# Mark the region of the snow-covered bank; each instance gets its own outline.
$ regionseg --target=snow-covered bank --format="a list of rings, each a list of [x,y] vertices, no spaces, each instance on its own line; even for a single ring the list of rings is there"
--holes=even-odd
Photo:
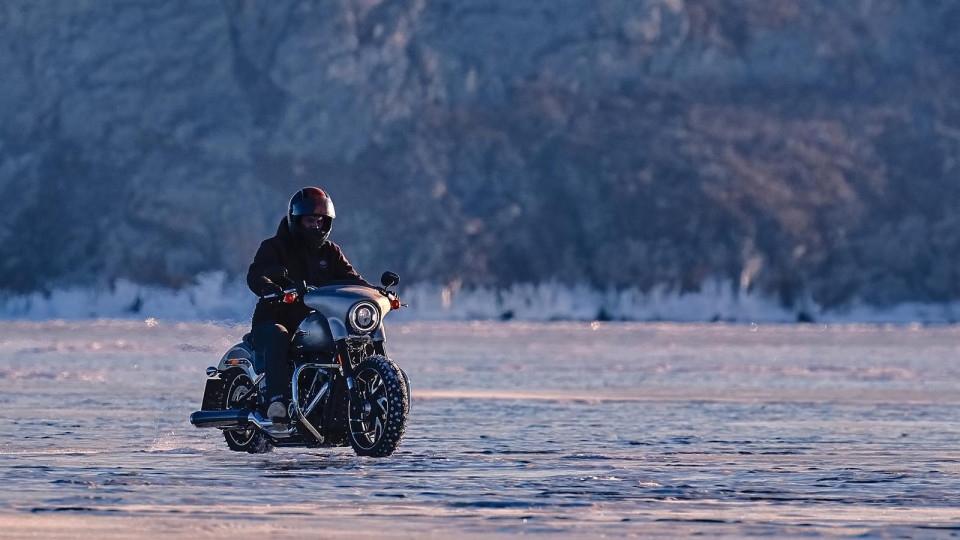
[[[682,294],[662,287],[645,293],[635,290],[602,291],[586,286],[569,286],[556,283],[518,285],[502,290],[480,288],[456,290],[426,283],[400,287],[402,298],[409,306],[391,318],[395,320],[460,320],[511,319],[535,321],[566,320],[611,320],[701,322],[717,321],[751,323],[789,323],[804,320],[837,323],[952,323],[958,320],[960,304],[902,304],[886,309],[860,305],[843,310],[824,311],[809,300],[804,309],[785,309],[774,299],[737,291],[730,283],[708,282],[699,292]],[[0,297],[0,319],[20,319],[151,318],[169,320],[210,320],[239,322],[249,318],[256,300],[241,280],[228,280],[222,272],[199,276],[195,284],[180,290],[163,289],[120,281],[111,289],[69,288],[45,293]]]

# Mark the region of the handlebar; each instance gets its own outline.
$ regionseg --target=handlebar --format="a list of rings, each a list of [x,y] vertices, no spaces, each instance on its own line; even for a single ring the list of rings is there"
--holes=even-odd
[[[315,286],[309,285],[305,287],[286,289],[279,293],[275,293],[258,297],[262,300],[277,300],[283,303],[290,304],[301,298],[307,293],[312,292],[319,288]],[[399,309],[399,307],[408,307],[407,304],[401,303],[398,293],[382,287],[371,286],[390,301],[391,305],[391,309]]]
[[[401,302],[398,294],[396,291],[392,291],[385,288],[380,288],[376,288],[390,301],[391,309],[394,310],[398,309],[402,307],[408,307],[408,305]]]
[[[275,293],[258,297],[262,300],[278,300],[284,303],[292,303],[306,293],[316,289],[316,287],[309,286],[302,292],[296,288],[282,290],[282,293]]]

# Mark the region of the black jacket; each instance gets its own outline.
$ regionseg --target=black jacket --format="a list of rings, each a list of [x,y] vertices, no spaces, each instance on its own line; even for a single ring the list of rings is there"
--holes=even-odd
[[[252,291],[260,297],[274,282],[268,275],[272,269],[281,266],[287,270],[287,275],[294,283],[299,284],[304,281],[309,285],[319,286],[332,281],[347,280],[369,285],[352,266],[347,260],[338,246],[330,241],[324,242],[319,249],[310,249],[297,240],[290,231],[284,218],[280,224],[275,236],[262,242],[248,271],[247,284]],[[270,321],[284,325],[292,333],[309,311],[301,302],[288,305],[259,301],[255,310],[252,323],[255,326],[261,322]],[[284,289],[290,288],[288,283],[281,280],[275,284]]]

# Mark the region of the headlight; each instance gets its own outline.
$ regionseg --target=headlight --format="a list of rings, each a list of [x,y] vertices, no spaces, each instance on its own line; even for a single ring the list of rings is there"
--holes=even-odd
[[[359,333],[368,333],[374,330],[379,324],[380,316],[377,306],[371,302],[361,301],[354,305],[350,310],[348,314],[348,320],[352,328]]]

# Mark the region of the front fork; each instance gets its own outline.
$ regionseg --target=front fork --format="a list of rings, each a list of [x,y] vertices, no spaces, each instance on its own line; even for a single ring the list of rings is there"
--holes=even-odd
[[[350,349],[345,339],[336,341],[336,349],[338,356],[338,361],[341,366],[342,372],[347,384],[349,395],[352,401],[355,395],[354,369],[350,354]]]
[[[354,379],[355,374],[355,370],[352,359],[350,346],[345,339],[336,341],[336,348],[343,375],[346,382],[348,395],[350,406],[360,406],[362,401]],[[377,340],[372,343],[374,354],[385,355],[383,340]]]

